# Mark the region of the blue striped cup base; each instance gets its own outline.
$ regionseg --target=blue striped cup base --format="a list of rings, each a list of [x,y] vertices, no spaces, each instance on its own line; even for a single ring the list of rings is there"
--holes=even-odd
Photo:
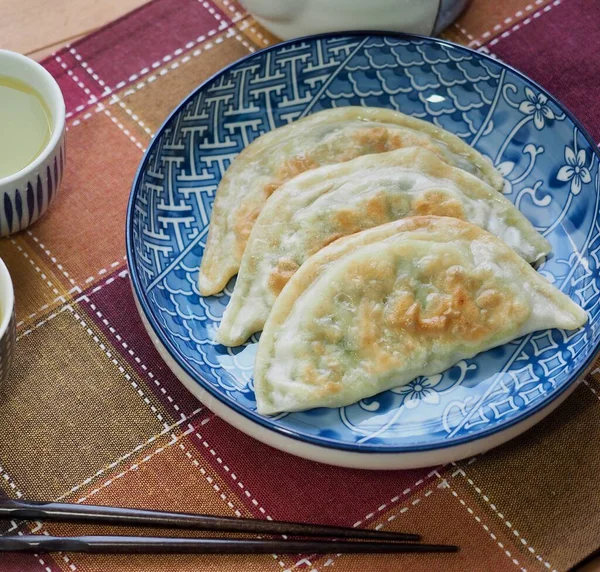
[[[26,228],[36,221],[51,205],[58,193],[62,178],[66,159],[64,137],[64,133],[58,146],[36,171],[29,174],[25,173],[12,184],[0,182],[0,189],[3,190],[3,195],[0,199],[0,236],[8,236]]]

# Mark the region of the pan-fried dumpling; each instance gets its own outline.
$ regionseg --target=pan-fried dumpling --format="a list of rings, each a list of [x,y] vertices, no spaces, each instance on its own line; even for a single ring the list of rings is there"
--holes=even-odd
[[[418,376],[440,373],[457,362],[531,332],[551,328],[576,329],[587,321],[586,312],[549,283],[500,239],[472,224],[449,217],[412,217],[370,229],[336,241],[310,258],[291,279],[277,299],[260,339],[255,366],[254,381],[258,411],[264,415],[320,407],[344,406],[408,382]]]
[[[479,179],[462,170],[449,166],[428,150],[416,147],[360,157],[345,163],[325,166],[305,173],[284,184],[265,204],[251,233],[242,261],[234,291],[217,334],[218,342],[231,346],[242,344],[252,333],[262,329],[273,303],[287,281],[306,259],[337,238],[408,216],[419,215],[452,216],[470,221],[500,237],[529,262],[537,261],[550,251],[550,245],[510,201]]]
[[[216,192],[206,248],[202,259],[199,278],[199,289],[202,295],[212,295],[223,289],[230,278],[236,274],[252,227],[267,198],[284,182],[305,171],[319,166],[342,162],[367,154],[377,153],[410,146],[420,146],[435,152],[447,162],[474,174],[498,190],[502,189],[503,179],[488,160],[456,136],[427,122],[387,109],[357,107],[347,107],[323,111],[267,133],[257,139],[239,154],[226,171]]]

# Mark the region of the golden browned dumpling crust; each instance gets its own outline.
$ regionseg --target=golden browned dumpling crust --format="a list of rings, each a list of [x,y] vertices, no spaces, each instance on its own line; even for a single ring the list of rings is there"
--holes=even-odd
[[[199,280],[199,288],[202,295],[212,295],[223,289],[229,279],[237,273],[251,230],[266,200],[284,183],[301,173],[317,167],[351,160],[359,156],[415,146],[428,149],[452,165],[466,170],[498,190],[502,188],[503,178],[487,159],[456,136],[432,124],[392,110],[366,107],[345,107],[319,112],[261,136],[240,153],[224,174],[216,194],[205,252],[202,259]]]
[[[321,407],[337,407],[347,405],[408,382],[418,376],[438,374],[459,361],[533,331],[553,328],[576,329],[587,321],[586,312],[548,282],[501,240],[477,226],[455,218],[427,216],[408,218],[383,225],[338,240],[308,259],[293,276],[276,300],[260,340],[255,367],[254,385],[259,413],[265,414]]]
[[[242,261],[234,291],[217,334],[218,341],[229,346],[240,345],[253,333],[261,329],[278,294],[304,261],[325,246],[344,236],[408,216],[423,215],[451,216],[472,222],[500,237],[529,262],[537,261],[550,251],[550,245],[509,200],[478,178],[439,159],[437,155],[421,147],[414,147],[360,157],[344,163],[324,166],[307,172],[285,183],[265,204],[251,232]]]

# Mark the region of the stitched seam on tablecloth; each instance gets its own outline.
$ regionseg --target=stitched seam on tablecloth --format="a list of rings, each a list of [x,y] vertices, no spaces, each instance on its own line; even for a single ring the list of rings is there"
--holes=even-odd
[[[243,28],[237,28],[243,30],[248,29],[258,37],[262,42],[265,46],[267,46],[271,45],[271,43],[256,27],[251,25]]]
[[[460,31],[468,40],[472,41],[475,41],[475,39],[465,28],[461,26],[456,22],[452,24],[452,28],[453,27]]]
[[[0,476],[8,485],[15,493],[18,498],[20,498],[23,496],[22,494],[4,467],[0,464]]]
[[[15,240],[11,238],[11,243],[18,249],[31,264],[57,296],[55,299],[43,305],[37,310],[16,324],[17,328],[23,325],[27,321],[46,310],[57,301],[61,301],[66,305],[68,302],[64,295],[58,294],[58,291],[42,270],[37,266],[33,260]],[[27,232],[50,259],[71,283],[74,287],[67,293],[71,294],[76,290],[79,294],[82,290],[64,269],[63,267],[39,239],[28,230]],[[113,263],[109,266],[100,270],[96,276],[92,276],[84,280],[86,284],[93,281],[97,277],[107,272],[107,268],[111,269],[121,265],[120,260]],[[20,336],[21,338],[29,332],[29,331]],[[126,261],[126,255],[122,259]],[[98,291],[94,289],[92,292]]]
[[[89,65],[88,63],[84,61],[82,57],[74,48],[69,45],[68,50],[75,58],[79,62],[83,68],[105,91],[102,96],[110,94],[112,90],[98,75]]]
[[[143,152],[146,150],[142,143],[138,141],[124,125],[115,117],[106,108],[102,102],[100,102],[94,111],[94,114],[102,110],[120,130]],[[97,99],[86,86],[83,81],[78,78],[62,59],[58,54],[54,58],[74,81],[90,98],[89,103],[97,102]],[[67,131],[70,127],[66,127]]]
[[[225,38],[230,38],[234,33],[233,28],[229,28],[225,33],[217,38],[213,41],[209,41],[203,46],[186,55],[178,61],[174,62],[169,66],[163,68],[155,74],[145,77],[142,81],[138,82],[135,86],[128,89],[123,93],[123,98],[133,94],[160,77],[166,75],[171,71],[188,62],[192,59],[208,51],[218,44],[222,43]]]
[[[534,12],[541,8],[544,0],[535,0],[530,4],[526,5],[524,8],[517,11],[514,16],[505,18],[503,22],[506,25],[510,24],[515,18],[520,18],[525,15],[526,12]],[[484,32],[477,38],[471,38],[472,41],[467,45],[470,47],[477,46],[481,46],[487,39],[491,37],[492,33],[496,32],[502,29],[502,24],[496,24],[491,29]]]
[[[93,110],[86,113],[79,118],[74,120],[66,127],[67,131],[76,126],[81,124],[84,121],[90,118],[94,115],[101,111],[105,108],[103,104],[98,104]]]
[[[294,570],[301,565],[313,566],[313,564],[308,558],[304,558],[298,561],[290,567],[284,570],[283,572],[290,572]],[[317,568],[315,567],[314,566],[310,572],[318,572]],[[326,562],[332,561],[331,562],[335,560],[331,558]],[[325,567],[329,564],[325,563],[324,565]],[[316,555],[314,556],[318,556],[320,555]]]
[[[130,472],[134,471],[157,455],[176,444],[184,437],[197,430],[190,424],[189,428],[180,435],[172,435],[172,439],[166,444],[158,448],[141,459],[138,463],[134,463],[123,471],[105,481],[99,486],[93,489],[86,495],[79,498],[76,503],[82,503],[88,499],[109,486],[115,481],[122,478]],[[220,493],[220,498],[229,505],[237,516],[241,517],[240,511],[228,500],[226,495],[222,493],[220,487],[214,482],[215,480],[212,476],[208,475],[206,471],[194,457],[186,455],[201,472],[209,484],[211,484],[216,491]],[[185,449],[182,443],[178,444],[185,454]]]
[[[91,309],[104,324],[110,332],[127,352],[135,361],[138,365],[144,371],[147,376],[157,387],[178,414],[183,417],[185,416],[181,411],[180,407],[168,393],[157,378],[133,351],[129,345],[125,342],[120,334],[111,326],[109,322],[95,304],[91,301],[87,295],[82,296],[83,301],[87,302]]]
[[[483,46],[479,48],[477,48],[477,51],[483,53],[487,55],[491,58],[497,61],[501,61],[499,57],[488,49],[487,46]]]
[[[590,390],[597,399],[600,400],[600,395],[590,384],[587,380],[587,379],[583,378],[582,381],[586,387]],[[591,374],[598,373],[600,372],[600,368],[597,368],[591,372]]]
[[[229,25],[214,8],[207,0],[197,0],[215,19],[219,24],[218,30],[223,29]]]
[[[411,493],[416,488],[437,474],[437,471],[433,470],[424,477],[419,479],[411,487],[405,488],[401,494],[396,495],[389,501],[381,505],[374,511],[368,514],[361,520],[359,520],[353,524],[353,527],[358,527],[366,521],[371,519],[378,514],[390,507],[390,505],[397,503],[400,499]],[[301,560],[289,569],[291,570],[300,565],[303,561]],[[330,558],[331,562],[324,564],[324,567],[330,565],[334,560]],[[376,525],[376,529],[379,530],[383,525]],[[389,521],[393,520],[393,518],[387,520]],[[411,503],[415,505],[419,503]],[[405,510],[400,512],[406,512]]]
[[[64,561],[68,566],[70,570],[75,571],[79,569],[76,566],[69,558],[66,554],[60,552],[58,553]],[[49,536],[51,535],[45,528],[44,530],[41,522],[37,521],[36,524],[39,525],[32,529],[32,532],[36,532],[41,531],[42,535]]]
[[[217,455],[215,450],[213,449],[199,432],[195,432],[195,436],[201,441],[203,445],[224,469],[227,473],[243,492],[246,497],[250,499],[253,505],[257,507],[262,514],[264,514],[268,521],[272,519],[258,502],[252,494],[239,479],[230,469],[228,465],[224,464],[221,457]]]
[[[63,296],[59,296],[50,302],[43,305],[39,309],[32,313],[23,320],[16,323],[16,327],[18,328],[23,325],[27,321],[48,309],[51,306],[58,301],[66,302],[65,298]]]
[[[89,484],[95,479],[101,476],[106,472],[114,468],[127,459],[153,443],[158,439],[162,437],[181,425],[189,421],[199,413],[206,410],[202,407],[199,407],[188,416],[183,418],[169,426],[165,428],[160,432],[152,436],[142,443],[138,444],[130,451],[122,455],[117,459],[104,467],[100,469],[80,483],[73,486],[69,491],[54,500],[59,501],[63,500],[83,487]],[[187,426],[193,430],[195,429],[190,422]],[[204,423],[213,418],[211,417],[203,420]]]
[[[415,506],[419,504],[423,499],[429,497],[433,493],[433,489],[428,489],[421,497],[417,497],[410,500],[410,506],[405,506],[401,508],[398,512],[386,518],[386,522],[391,522],[396,519],[399,515],[404,514],[409,510],[411,506]],[[376,530],[380,530],[387,525],[384,523],[379,523],[375,528]]]
[[[10,239],[12,244],[17,248],[30,263],[41,277],[47,285],[53,292],[56,295],[60,298],[62,297],[64,301],[65,300],[64,296],[60,294],[57,288],[53,284],[42,270],[36,265],[34,261],[16,241],[15,239]]]
[[[179,435],[172,434],[169,442],[159,447],[142,458],[138,463],[134,463],[124,470],[103,482],[103,483],[75,501],[77,504],[81,504],[88,499],[109,486],[115,481],[122,478],[130,472],[134,471],[157,455],[161,453],[175,444],[181,439],[194,431],[194,427],[190,424],[189,428]]]
[[[146,149],[142,143],[136,139],[136,138],[116,117],[112,115],[108,109],[104,108],[103,110],[104,114],[108,116],[115,125],[144,153]]]
[[[169,66],[161,69],[157,74],[151,75],[127,90],[122,95],[123,98],[127,98],[158,78],[165,75],[203,53],[205,53],[211,49],[216,45],[222,43],[224,39],[233,37],[241,43],[249,52],[253,53],[257,50],[235,30],[242,32],[249,27],[248,22],[242,22],[240,27],[229,27],[226,33],[218,37],[212,42],[207,42],[204,46],[185,56],[178,61],[174,62]],[[116,119],[112,118],[109,113],[105,105],[113,105],[117,103],[125,109],[126,113],[143,128],[145,132],[151,136],[154,136],[154,132],[146,126],[132,110],[128,108],[120,97],[113,93],[111,100],[99,103],[97,107],[72,122],[67,128],[71,128],[77,126],[97,113],[102,111],[111,117],[111,118],[116,124]],[[142,148],[140,143],[132,137],[130,137],[139,148]]]
[[[505,519],[504,515],[500,513],[494,503],[492,503],[487,495],[483,494],[482,490],[477,486],[471,478],[467,476],[464,470],[459,467],[454,463],[451,464],[456,467],[456,469],[451,476],[456,478],[456,475],[461,475],[494,512],[514,534],[528,550],[531,554],[535,555],[536,559],[542,563],[548,569],[552,568],[551,564],[543,559],[518,531],[518,530],[513,527],[512,523]],[[551,572],[557,572],[554,568]]]
[[[234,36],[235,32],[233,27],[229,27],[226,32],[218,37],[213,41],[207,41],[206,44],[189,53],[179,60],[172,63],[170,66],[160,69],[156,74],[145,77],[143,81],[138,82],[134,87],[131,87],[123,93],[123,97],[126,97],[138,91],[149,83],[151,83],[160,77],[167,74],[181,65],[186,63],[195,57],[210,50],[216,45],[222,43],[224,39]]]
[[[159,411],[152,403],[129,373],[125,369],[113,355],[112,353],[104,344],[94,332],[83,318],[76,312],[71,310],[75,319],[79,322],[87,333],[115,366],[121,374],[130,384],[146,404],[150,410],[163,425],[164,427],[168,427],[168,425]]]
[[[132,88],[125,91],[122,95],[125,98],[135,93],[150,83],[154,82],[158,77],[163,76],[191,60],[191,58],[207,52],[216,45],[222,43],[224,39],[233,37],[241,43],[249,52],[253,53],[257,50],[246,41],[240,34],[235,32],[233,28],[229,28],[225,34],[216,38],[214,42],[207,42],[206,45],[189,54],[178,61],[174,62],[169,67],[163,68],[156,74],[147,77]],[[116,124],[117,121],[110,113],[105,106],[118,103],[135,122],[149,135],[153,137],[155,133],[140,120],[138,115],[128,108],[120,97],[113,93],[112,97],[109,101],[100,103],[94,110],[88,112],[81,117],[73,121],[68,127],[68,129],[80,125],[89,118],[101,111],[108,115]],[[145,150],[139,142],[120,124],[120,127],[140,149]],[[240,31],[247,29],[249,23],[241,22],[244,27],[234,28]],[[264,41],[268,43],[266,39]]]
[[[104,274],[109,270],[119,267],[123,261],[127,262],[127,257],[126,255],[121,258],[107,266],[97,271],[95,275],[90,276],[84,280],[84,284],[88,284],[92,282],[96,278]]]
[[[519,567],[523,572],[527,572],[525,568],[521,566],[519,562],[504,545],[491,530],[474,512],[450,485],[447,479],[444,478],[436,471],[438,477],[445,487],[449,489],[451,493],[467,511],[467,512],[473,516],[475,520],[479,523],[488,534],[493,541],[502,549],[506,556],[510,559],[512,563]]]
[[[436,475],[436,471],[432,471],[425,476],[426,477],[421,478],[414,483],[411,487],[406,488],[403,492],[398,495],[396,495],[389,501],[385,503],[380,506],[374,511],[368,514],[361,520],[359,520],[353,524],[353,527],[358,527],[366,521],[371,519],[378,514],[389,507],[397,502],[403,497],[407,495],[413,491],[413,489],[419,486],[429,479]]]
[[[298,561],[288,568],[287,568],[282,572],[290,572],[296,569],[301,565],[311,566],[312,568],[309,572],[318,572],[318,568],[313,563],[310,559],[305,557]],[[330,559],[322,566],[328,566],[327,562],[331,561],[333,564],[335,557]],[[318,558],[323,555],[314,554],[310,557],[314,557]],[[280,565],[286,566],[280,561]],[[337,554],[336,557],[342,554]]]
[[[504,31],[498,36],[485,42],[486,45],[490,47],[496,45],[500,40],[509,36],[514,32],[527,25],[535,19],[539,18],[543,13],[547,13],[554,7],[559,5],[562,0],[555,0],[552,3],[541,6],[541,1],[537,0],[535,2],[539,7],[534,10],[527,18],[517,23],[509,29]],[[469,44],[469,46],[474,45],[483,45],[482,39],[490,37],[492,31],[499,31],[502,27],[502,25],[498,24],[490,31],[484,33],[479,39]],[[514,19],[513,18],[506,18],[503,22],[507,24]],[[525,7],[526,10],[531,7],[533,8],[531,4]]]
[[[99,100],[96,95],[92,94],[90,89],[86,87],[82,80],[71,70],[61,57],[60,55],[55,55],[54,60],[66,71],[68,76],[73,80],[75,84],[83,90],[86,95],[90,98],[87,103],[90,104],[94,103]],[[64,116],[67,118],[67,115]]]
[[[51,536],[49,532],[44,528],[44,523],[40,521],[34,521],[36,525],[31,528],[31,533],[34,534],[41,531],[42,535]],[[57,554],[59,554],[67,565],[68,565],[70,570],[74,571],[78,570],[74,563],[72,563],[68,556],[63,553],[62,551]]]
[[[222,28],[216,28],[209,31],[205,34],[199,36],[194,40],[187,42],[183,48],[177,48],[171,53],[143,68],[138,72],[130,76],[127,80],[119,81],[112,89],[103,82],[105,89],[111,90],[102,95],[105,96],[109,95],[115,91],[119,90],[155,69],[184,53],[185,50],[188,50],[201,43],[230,26],[226,23]],[[77,106],[73,111],[66,113],[66,120],[82,111],[89,105],[99,100],[96,96],[92,96],[92,99],[85,104]],[[67,64],[62,60],[57,62],[69,73]],[[69,43],[65,47],[65,49],[76,51]],[[94,79],[93,73],[97,73],[90,69],[92,73],[90,73],[83,64],[82,66]],[[53,58],[61,58],[58,54]],[[85,63],[89,69],[89,64]],[[81,60],[77,61],[83,61],[80,55]]]
[[[240,511],[228,500],[226,495],[222,491],[220,486],[216,483],[214,478],[207,474],[207,472],[191,454],[190,452],[186,452],[185,448],[181,442],[179,446],[189,460],[190,459],[193,465],[198,468],[207,481],[215,490],[223,501],[235,512],[236,516],[241,517]],[[201,436],[196,430],[196,436],[202,441],[204,446],[209,449],[211,454],[216,457],[216,453]],[[285,568],[285,563],[282,562],[276,554],[272,554],[275,560],[279,563],[281,567]],[[246,495],[251,498],[255,506],[259,506],[253,497],[245,490]],[[266,519],[272,520],[267,514]],[[262,513],[266,514],[263,510]]]
[[[222,0],[222,1],[224,5],[230,12],[234,13],[233,15],[232,22],[235,22],[234,23],[240,19],[248,16],[245,16],[241,13],[233,6],[229,0]]]
[[[113,123],[143,152],[146,150],[142,143],[138,141],[124,125],[115,117],[106,108],[103,102],[99,102],[94,111],[84,116],[89,118],[92,115],[101,111],[110,118]],[[76,76],[73,73],[67,66],[58,55],[55,58],[67,72],[68,74],[75,82],[86,94],[91,95],[90,91],[80,79]],[[89,104],[98,100],[92,95]],[[66,127],[66,130],[78,123],[74,122],[71,125]]]
[[[253,505],[257,507],[262,514],[264,514],[267,520],[272,520],[272,519],[249,491],[238,478],[222,460],[221,457],[216,454],[216,452],[200,434],[197,430],[195,433],[196,437],[200,440],[205,448],[208,449],[211,454],[224,469],[227,473],[238,485],[242,490],[246,497],[250,499]],[[285,563],[282,562],[276,554],[272,554],[275,560],[279,563],[282,568],[285,568]],[[186,456],[194,461],[189,453],[186,453]],[[202,472],[205,470],[200,467],[200,471]],[[309,563],[309,565],[312,565],[308,559],[306,559]],[[183,445],[180,445],[183,451]]]
[[[203,46],[195,50],[167,67],[160,69],[158,73],[145,77],[143,81],[139,82],[133,87],[126,90],[121,96],[125,98],[135,93],[150,83],[154,82],[159,77],[163,76],[191,60],[192,58],[208,51],[218,44],[222,43],[224,39],[236,36],[235,35],[234,27],[229,27],[227,32],[217,38],[213,41],[209,41]],[[75,120],[68,126],[71,128],[77,126],[97,113],[106,109],[100,103],[95,109],[83,115],[82,117]],[[118,101],[106,102],[110,105],[114,105]]]
[[[246,40],[239,34],[235,34],[234,36],[236,40],[238,40],[243,46],[247,48],[250,53],[256,53],[256,48],[250,45],[247,40]],[[249,22],[246,20],[242,21],[240,27],[236,24],[235,28],[241,32],[249,28]]]
[[[23,495],[14,482],[4,467],[0,465],[0,477],[8,483],[11,489],[19,499],[23,497]],[[74,571],[78,569],[77,568],[68,557],[61,552],[60,554],[64,561],[68,564],[70,569]],[[51,568],[47,566],[45,561],[40,557],[38,553],[35,553],[34,555],[47,572],[52,572]],[[15,530],[23,523],[11,519],[11,527],[5,532],[7,533]],[[33,528],[31,532],[36,532],[43,528],[43,524],[38,521],[37,526]],[[23,536],[23,531],[17,531],[17,535]],[[49,535],[47,531],[42,531],[44,534]]]
[[[72,571],[79,570],[78,569],[68,556],[61,552],[57,553],[59,554]],[[36,557],[41,566],[43,567],[46,572],[52,572],[52,570],[41,557],[39,553],[34,553],[33,556]],[[24,535],[23,531],[17,531],[17,535],[22,536]],[[48,531],[42,530],[42,534],[49,535]],[[8,530],[14,530],[13,528]],[[40,530],[39,528],[34,530]]]
[[[74,48],[69,48],[69,51],[97,83],[105,90],[103,95],[107,95],[112,94],[111,98],[108,102],[109,106],[117,102],[125,111],[148,135],[152,136],[153,134],[151,130],[141,121],[137,115],[122,102],[117,94],[113,93],[111,89],[106,84],[92,69],[79,53],[78,54]]]
[[[433,470],[424,477],[420,479],[411,486],[406,489],[399,495],[394,496],[389,502],[382,505],[375,511],[366,515],[363,519],[356,522],[353,526],[355,527],[359,526],[369,519],[396,502],[401,498],[409,493],[416,487],[425,482],[425,480],[434,476],[439,476],[438,470],[442,470],[450,465],[445,465],[437,470]],[[474,463],[483,453],[481,455],[477,455],[469,459],[466,463],[470,465]],[[381,528],[380,524],[376,528],[377,529]],[[323,565],[327,566],[328,564]]]
[[[202,436],[197,430],[195,435],[206,449],[208,449],[210,453],[224,469],[226,472],[237,484],[243,492],[246,497],[249,498],[253,505],[257,507],[261,514],[264,514],[267,520],[272,520],[272,516],[268,515],[262,506],[258,502],[252,494],[239,479],[222,460],[221,458]],[[285,568],[285,564],[273,553],[273,557],[277,560],[281,567]],[[204,469],[200,468],[201,472]],[[183,449],[182,445],[179,446]]]
[[[82,298],[78,297],[74,299],[68,300],[62,295],[60,295],[50,302],[43,305],[37,310],[24,319],[17,323],[16,326],[19,327],[23,325],[27,321],[46,310],[53,304],[58,301],[62,301],[64,306],[65,303],[69,305],[73,301],[78,302],[82,300]],[[104,285],[108,285],[114,281],[115,277],[111,277],[101,285],[95,287],[90,293],[94,293],[100,290]],[[116,275],[124,279],[128,274],[128,269],[123,270]],[[122,262],[118,261],[111,264],[108,268],[112,269],[118,266]],[[68,292],[70,293],[76,289],[80,294],[82,291],[81,287],[76,286]],[[107,272],[106,267],[98,272],[98,277]],[[95,279],[97,276],[92,276],[85,280],[87,284]],[[126,256],[122,258],[126,261]]]
[[[215,28],[204,34],[199,36],[194,40],[187,42],[183,48],[178,48],[171,53],[166,55],[160,60],[156,61],[140,70],[137,74],[133,74],[125,81],[121,81],[115,85],[114,91],[119,90],[126,86],[128,83],[130,84],[136,81],[141,77],[149,73],[151,69],[156,69],[165,63],[167,63],[175,57],[178,57],[183,54],[185,50],[189,50],[198,44],[201,43],[210,38],[222,30]]]
[[[417,497],[411,499],[409,504],[404,506],[397,512],[387,518],[385,523],[381,523],[376,526],[374,530],[380,530],[385,527],[387,523],[391,522],[401,515],[406,513],[410,508],[418,505],[423,499],[427,498],[433,493],[433,489],[428,489],[426,492],[421,494]],[[336,557],[341,555],[336,553],[335,557],[330,558],[323,564],[323,568],[328,567],[334,563]],[[305,562],[304,560],[300,560],[285,572],[289,572]],[[434,475],[436,473],[432,472],[427,477]],[[419,481],[412,487],[418,486]],[[442,488],[439,483],[436,487]],[[421,482],[424,482],[424,479],[420,479]]]
[[[154,133],[139,117],[136,113],[135,113],[115,94],[113,94],[111,100],[108,104],[114,105],[112,104],[117,103],[131,118],[134,121],[151,137],[153,137]]]
[[[544,13],[549,12],[552,8],[557,6],[561,4],[561,0],[554,0],[554,2],[545,6],[541,9],[536,12],[530,17],[517,24],[510,29],[502,33],[499,37],[495,38],[488,43],[490,47],[495,45],[502,39],[504,39],[509,36],[514,32],[527,25],[535,19],[540,17]]]
[[[59,313],[67,307],[71,307],[72,302],[80,302],[84,298],[81,296],[68,300],[63,296],[58,296],[58,297],[42,306],[23,320],[17,323],[17,327],[22,326],[24,322],[48,309],[51,305],[60,300],[63,303],[55,313],[36,324],[31,328],[20,335],[17,339],[24,337],[42,325],[58,315]],[[112,283],[116,278],[112,276],[105,282],[95,287],[89,294],[93,294],[102,289],[102,287]],[[129,271],[126,269],[116,274],[120,278],[124,278],[129,275]],[[77,286],[77,287],[81,293],[81,289]]]
[[[53,319],[59,315],[66,310],[70,310],[73,314],[73,309],[70,302],[62,306],[55,312],[51,314],[46,318],[37,323],[32,327],[20,334],[16,339],[18,341],[30,334],[37,329]]]
[[[118,277],[123,279],[130,274],[127,268],[120,271],[116,276],[112,276],[103,283],[96,286],[88,293],[93,294],[101,290],[104,286],[109,285],[116,280],[117,276]],[[77,302],[81,301],[82,297],[79,297],[75,299]],[[87,294],[82,295],[86,296]]]
[[[397,502],[402,498],[409,494],[417,487],[424,483],[429,479],[436,475],[437,471],[433,470],[424,477],[419,479],[412,485],[403,490],[403,492],[395,496],[389,501],[381,505],[375,510],[367,514],[363,519],[359,520],[353,524],[353,527],[357,527],[361,525],[366,521],[371,519],[378,514]],[[326,567],[332,564],[335,559],[331,558],[322,566]],[[292,570],[303,562],[299,561],[289,570]],[[378,530],[384,526],[381,524],[374,527]],[[392,521],[395,517],[387,520]],[[407,511],[401,511],[399,514]],[[419,504],[418,503],[411,503],[413,504]]]
[[[88,294],[84,294],[68,301],[61,296],[54,300],[55,303],[59,299],[63,299],[63,305],[58,308],[56,312],[52,314],[18,336],[17,341],[52,319],[66,309],[72,309],[72,302],[79,303]],[[91,294],[95,293],[103,287],[112,283],[117,278],[113,275],[103,283],[93,288],[90,293]],[[126,269],[117,274],[117,277],[124,278],[128,275],[128,270]],[[46,305],[40,308],[33,316],[42,311]]]
[[[63,267],[45,246],[30,230],[25,231],[44,252],[56,266],[67,279],[72,286],[76,286],[74,279],[70,277],[70,276]]]
[[[153,134],[150,128],[148,128],[130,108],[125,105],[121,100],[117,94],[112,92],[112,89],[108,87],[104,81],[100,78],[98,74],[94,72],[87,62],[83,58],[74,48],[69,48],[69,51],[90,75],[104,90],[103,97],[112,94],[111,98],[108,102],[109,106],[117,103],[148,135],[152,136]]]

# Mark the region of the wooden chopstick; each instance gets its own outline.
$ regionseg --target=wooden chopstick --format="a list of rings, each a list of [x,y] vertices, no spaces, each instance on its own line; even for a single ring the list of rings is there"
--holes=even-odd
[[[56,552],[82,552],[100,554],[162,554],[185,553],[208,554],[296,554],[363,553],[427,553],[456,552],[459,547],[446,545],[432,545],[412,543],[362,542],[342,541],[304,540],[258,540],[210,538],[176,538],[121,536],[100,536],[54,537],[42,535],[24,535],[21,536],[0,537],[0,552],[22,552],[33,553]]]
[[[398,541],[418,541],[421,537],[416,534],[390,532],[282,521],[259,520],[209,515],[156,511],[128,508],[45,502],[35,502],[23,500],[0,499],[0,519],[14,519],[69,522],[95,524],[159,527],[227,532],[307,536],[321,536],[337,538]]]

